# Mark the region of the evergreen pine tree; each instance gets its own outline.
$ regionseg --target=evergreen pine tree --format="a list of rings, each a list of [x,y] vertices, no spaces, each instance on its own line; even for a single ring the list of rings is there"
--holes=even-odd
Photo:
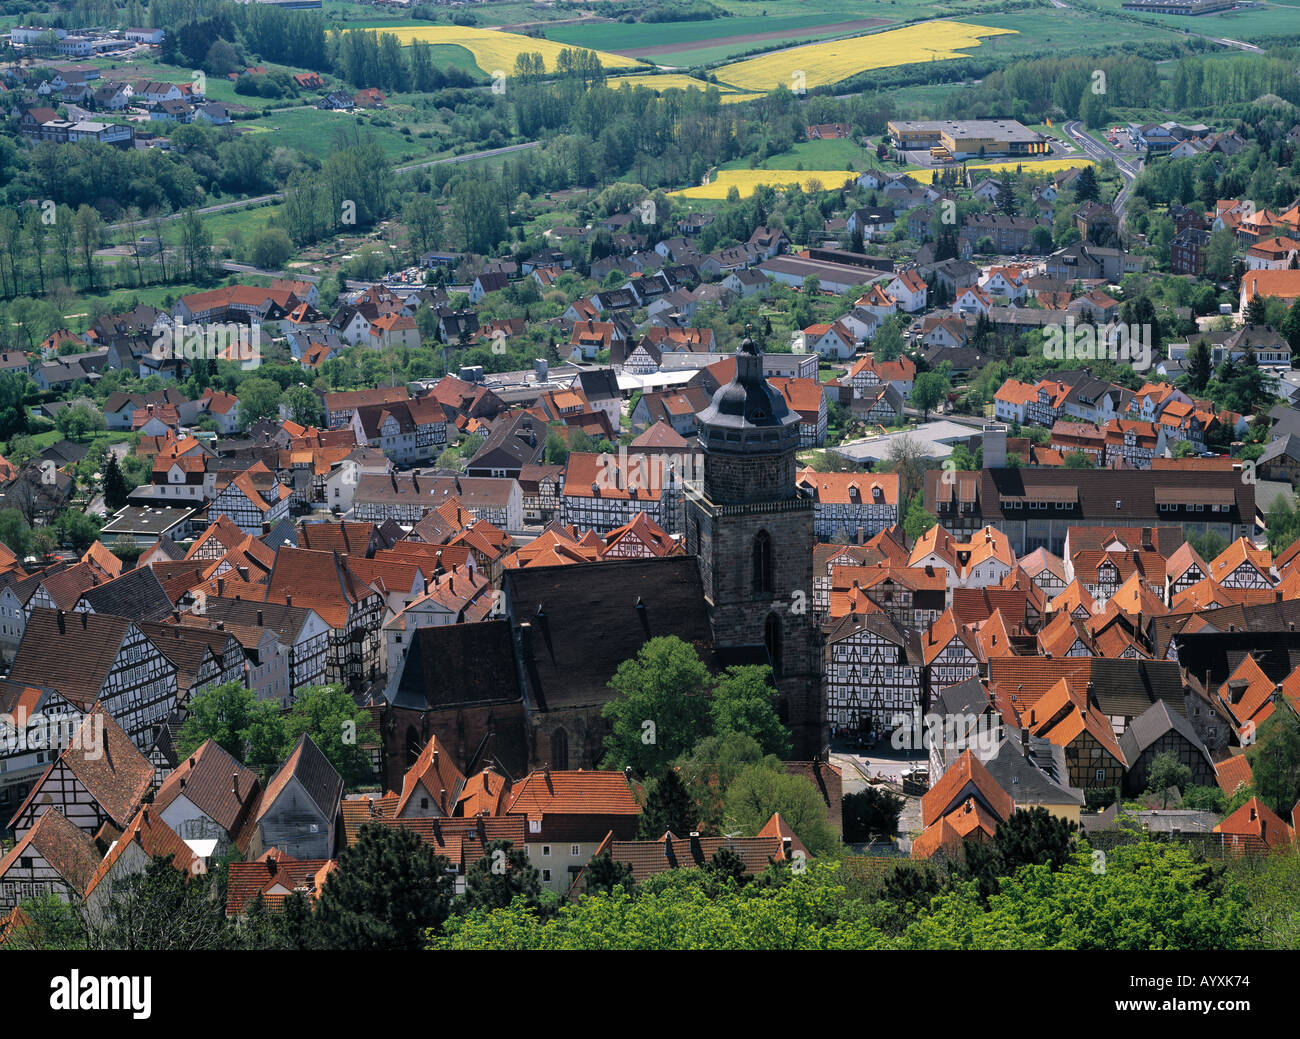
[[[658,839],[666,832],[670,831],[679,837],[684,837],[697,828],[700,812],[676,769],[671,767],[664,770],[649,794],[640,818],[640,828],[642,839]]]
[[[123,474],[113,451],[109,449],[106,458],[103,475],[103,493],[107,509],[114,512],[121,508],[125,505],[129,491]]]

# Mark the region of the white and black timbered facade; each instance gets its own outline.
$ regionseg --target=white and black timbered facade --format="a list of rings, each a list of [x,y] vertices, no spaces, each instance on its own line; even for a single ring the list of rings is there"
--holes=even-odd
[[[828,724],[834,728],[881,733],[893,730],[900,714],[910,716],[921,704],[921,672],[914,647],[909,653],[909,642],[915,644],[889,618],[881,614],[847,615],[832,623],[827,631],[824,655],[824,683]]]
[[[925,668],[924,678],[926,690],[932,695],[935,691],[977,675],[979,670],[979,659],[959,633],[953,633],[941,647],[927,645],[927,650],[939,650],[927,654],[930,658]]]
[[[51,895],[66,903],[78,901],[84,894],[98,862],[98,852],[88,836],[80,833],[54,811],[37,828],[20,839],[11,852],[0,859],[0,913],[6,914],[25,901]]]

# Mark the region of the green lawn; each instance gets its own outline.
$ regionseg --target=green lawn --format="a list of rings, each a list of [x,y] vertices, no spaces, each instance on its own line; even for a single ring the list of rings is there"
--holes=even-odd
[[[269,224],[272,219],[280,213],[283,207],[279,205],[267,205],[226,211],[204,215],[203,221],[212,236],[213,244],[218,251],[230,240],[231,232],[237,230],[244,243],[249,243],[256,232]]]
[[[324,159],[337,149],[343,134],[349,131],[358,123],[372,135],[389,159],[394,162],[432,157],[442,151],[442,138],[435,132],[443,126],[435,117],[428,123],[412,122],[408,124],[400,122],[410,113],[396,107],[374,115],[319,110],[313,107],[274,112],[261,119],[241,124],[255,132],[271,134],[276,144],[298,149]],[[433,136],[422,138],[415,135],[422,130],[430,131]],[[400,132],[402,125],[409,125],[412,131],[409,135]],[[375,118],[395,125],[375,125]],[[418,117],[429,118],[421,113]]]
[[[989,52],[1013,61],[1029,52],[1037,56],[1055,56],[1086,51],[1092,53],[1102,52],[1106,46],[1145,41],[1167,41],[1175,39],[1175,34],[1165,27],[1154,24],[1146,26],[1125,19],[1100,17],[1092,12],[1048,8],[1023,12],[981,15],[968,19],[982,25],[1016,30],[1018,34],[992,37],[983,40],[979,49],[980,56],[987,56]]]
[[[777,48],[789,41],[817,39],[839,34],[821,28],[849,21],[890,16],[875,13],[868,15],[838,11],[827,13],[824,9],[817,12],[770,17],[752,15],[693,22],[624,24],[620,23],[562,26],[545,30],[547,38],[560,42],[594,49],[636,52],[642,48],[678,44],[691,45],[712,41],[720,41],[709,52],[740,53],[762,46]],[[721,42],[732,37],[776,31],[785,35],[762,41]],[[687,47],[693,55],[705,51]],[[659,63],[659,54],[652,59]]]
[[[1209,36],[1228,38],[1247,42],[1269,36],[1300,36],[1300,7],[1294,3],[1287,4],[1263,2],[1257,7],[1245,10],[1229,11],[1192,17],[1148,14],[1134,11],[1123,11],[1123,15],[1133,15],[1145,21],[1180,33],[1184,31]],[[1122,10],[1122,0],[1090,0],[1117,13]]]
[[[918,168],[913,166],[898,166],[892,163],[883,163],[876,158],[874,149],[864,149],[853,139],[836,139],[832,140],[809,140],[798,142],[791,149],[765,159],[757,168],[770,169],[798,169],[801,165],[804,170],[839,170],[851,167],[860,172],[867,169],[886,169],[892,172],[903,172]],[[749,157],[741,157],[720,165],[720,169],[750,169]]]

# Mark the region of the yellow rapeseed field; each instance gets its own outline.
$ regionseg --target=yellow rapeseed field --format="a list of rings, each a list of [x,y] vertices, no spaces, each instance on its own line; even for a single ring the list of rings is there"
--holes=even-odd
[[[711,84],[685,74],[671,73],[651,76],[629,76],[609,77],[605,84],[612,89],[618,89],[624,82],[633,87],[641,86],[659,93],[669,89],[693,89],[704,90],[711,86],[716,86],[720,92],[722,104],[752,99],[760,95],[742,93],[725,84]]]
[[[1070,168],[1081,168],[1096,165],[1091,159],[1079,158],[1039,161],[1035,162],[1014,160],[968,166],[968,170],[980,170],[993,172],[1016,171],[1018,167],[1028,176],[1054,174]]]
[[[750,196],[758,185],[768,185],[779,189],[787,186],[798,185],[806,189],[811,181],[818,182],[822,190],[838,188],[855,179],[858,173],[842,170],[823,171],[742,169],[717,171],[708,184],[680,190],[672,193],[675,197],[690,199],[725,199],[731,187],[735,186],[742,198]]]
[[[541,53],[547,71],[555,70],[561,50],[570,49],[558,42],[491,30],[460,26],[436,25],[424,27],[397,27],[390,29],[375,29],[353,30],[395,35],[404,47],[416,40],[433,45],[454,45],[463,47],[471,53],[480,69],[489,75],[499,69],[510,75],[514,68],[516,57],[522,53]],[[604,69],[641,67],[643,63],[635,59],[608,52],[595,51]]]
[[[963,49],[979,46],[980,38],[1017,32],[1010,29],[988,27],[947,20],[937,20],[866,36],[801,46],[725,65],[715,70],[719,80],[748,90],[767,91],[782,85],[793,90],[834,84],[863,71],[906,64],[964,57]]]

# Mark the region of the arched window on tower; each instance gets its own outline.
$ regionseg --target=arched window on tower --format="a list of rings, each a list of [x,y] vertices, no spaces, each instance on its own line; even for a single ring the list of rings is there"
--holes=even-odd
[[[764,629],[764,642],[768,651],[774,676],[780,677],[783,671],[782,656],[782,636],[781,617],[775,613],[770,613],[766,619]]]
[[[567,732],[561,728],[554,731],[551,738],[551,767],[558,771],[566,771],[569,767],[569,741]]]
[[[771,538],[766,530],[761,530],[755,535],[752,548],[753,566],[753,590],[756,595],[771,595],[774,590],[772,544]]]
[[[405,746],[406,762],[408,768],[415,763],[418,759],[422,750],[422,746],[419,740],[416,729],[411,725],[408,729],[405,740]]]

